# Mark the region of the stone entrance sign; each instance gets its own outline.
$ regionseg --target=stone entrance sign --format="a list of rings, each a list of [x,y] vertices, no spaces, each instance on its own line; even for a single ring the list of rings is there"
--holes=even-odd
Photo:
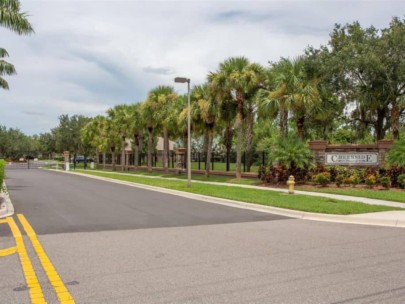
[[[378,153],[357,153],[351,152],[353,153],[325,153],[325,164],[328,165],[370,165],[374,166],[378,165]]]
[[[341,145],[333,144],[329,144],[325,141],[309,141],[309,148],[315,153],[315,159],[317,164],[328,165],[357,166],[375,166],[373,167],[383,166],[386,153],[388,152],[392,145],[392,140],[381,140],[374,144],[345,144]]]

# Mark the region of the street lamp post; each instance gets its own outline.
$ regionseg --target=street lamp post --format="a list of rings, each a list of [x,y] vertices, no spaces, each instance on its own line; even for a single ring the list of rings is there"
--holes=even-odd
[[[187,152],[187,186],[191,188],[191,120],[190,115],[191,117],[190,98],[190,80],[189,78],[181,77],[176,77],[175,80],[176,83],[187,83],[188,87],[188,102],[187,106],[188,110],[187,119],[187,130],[188,135]]]

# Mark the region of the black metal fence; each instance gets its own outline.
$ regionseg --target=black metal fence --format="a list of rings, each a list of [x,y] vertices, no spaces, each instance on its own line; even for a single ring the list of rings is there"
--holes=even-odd
[[[210,162],[211,170],[226,171],[236,171],[236,152],[231,152],[229,156],[224,153],[212,153]],[[267,165],[268,153],[263,151],[252,153],[250,164],[250,171],[246,159],[247,161],[246,153],[242,153],[242,172],[257,172],[258,167],[261,165]],[[205,153],[197,152],[193,152],[191,155],[192,169],[199,170],[205,170],[207,162]],[[152,167],[163,167],[163,157],[162,153],[152,153]],[[140,153],[137,166],[148,166],[148,155],[145,153]],[[175,168],[177,156],[174,151],[170,151],[169,156],[169,168]],[[125,166],[135,166],[135,154],[127,154]],[[112,158],[112,154],[106,154],[105,164],[110,165],[113,163]],[[115,163],[117,166],[121,166],[121,154],[115,154]],[[103,157],[100,153],[98,161],[100,165],[103,163]],[[186,155],[182,155],[183,159],[183,163],[187,164],[185,160]]]

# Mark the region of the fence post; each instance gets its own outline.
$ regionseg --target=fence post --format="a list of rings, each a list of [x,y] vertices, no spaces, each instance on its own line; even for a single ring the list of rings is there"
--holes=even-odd
[[[262,151],[262,166],[265,166],[265,153],[266,152]]]
[[[214,153],[215,152],[211,153],[211,165],[213,171],[214,169],[214,164],[215,160]]]
[[[200,158],[200,152],[198,152],[198,170],[201,170],[201,165],[200,167],[201,163],[201,158],[200,160],[201,156]]]

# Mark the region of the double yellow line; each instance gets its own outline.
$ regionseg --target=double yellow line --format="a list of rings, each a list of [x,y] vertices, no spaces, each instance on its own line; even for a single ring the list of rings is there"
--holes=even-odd
[[[6,219],[0,220],[0,223],[8,223],[16,243],[16,246],[0,250],[0,257],[16,253],[18,253],[29,292],[30,298],[32,304],[46,304],[46,301],[42,289],[35,272],[25,246],[20,230],[12,217],[7,217]],[[64,284],[43,248],[38,239],[35,232],[22,213],[17,215],[17,216],[31,242],[50,283],[53,287],[60,303],[67,304],[73,304],[75,303],[73,298]]]

